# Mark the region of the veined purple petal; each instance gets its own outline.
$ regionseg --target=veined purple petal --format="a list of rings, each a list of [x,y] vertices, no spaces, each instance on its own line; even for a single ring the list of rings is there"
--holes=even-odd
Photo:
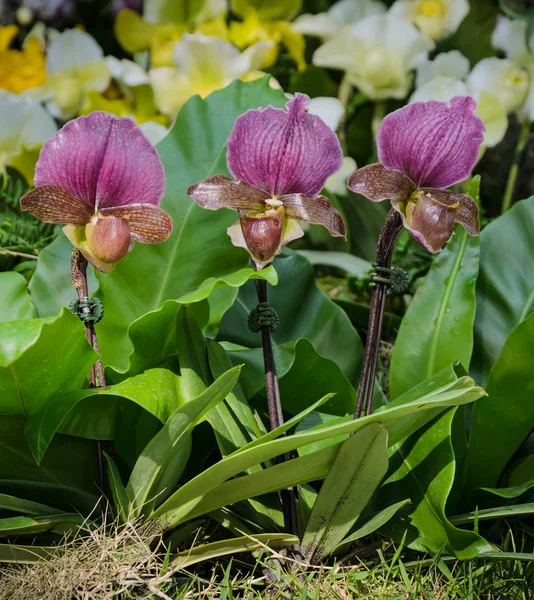
[[[91,208],[85,203],[77,198],[73,197],[67,190],[60,186],[56,185],[43,185],[32,190],[23,196],[20,201],[22,210],[30,212],[33,216],[46,223],[65,224],[80,226],[87,224],[91,218],[92,212]]]
[[[324,186],[326,179],[341,168],[343,155],[337,136],[331,130],[319,117],[307,113],[306,109],[309,99],[306,95],[296,94],[294,98],[287,103],[287,112],[270,106],[264,109],[251,110],[237,118],[236,122],[227,142],[227,158],[228,168],[235,177],[263,190],[273,196],[298,193],[310,196],[318,194]]]
[[[454,210],[454,221],[461,224],[471,236],[475,236],[479,235],[480,228],[479,215],[479,210],[477,205],[473,198],[465,194],[460,194],[456,195],[447,190],[441,190],[429,188],[424,188],[422,192],[429,195],[435,200],[447,206],[452,206]]]
[[[408,177],[397,170],[388,170],[380,163],[373,163],[357,170],[349,176],[347,183],[348,188],[352,191],[362,195],[375,202],[381,201],[386,199],[400,201],[405,201],[415,189],[415,183]]]
[[[476,103],[470,96],[457,96],[448,102],[429,101],[410,104],[386,116],[379,127],[377,142],[379,159],[386,168],[400,171],[412,179],[418,187],[445,188],[467,178],[476,163],[485,128],[480,118],[474,114]]]
[[[270,195],[258,188],[252,186],[244,181],[233,180],[225,175],[213,175],[190,186],[187,191],[187,195],[203,208],[211,210],[216,210],[223,207],[235,210],[250,210],[258,212],[262,212],[266,210],[265,200],[269,199]]]
[[[101,208],[139,203],[159,204],[164,194],[165,178],[163,166],[156,150],[133,121],[127,118],[120,118],[101,112],[95,112],[69,122],[44,145],[35,172],[35,186],[56,185],[64,188],[76,198],[95,208]]]
[[[129,230],[134,240],[147,244],[158,244],[166,241],[172,232],[172,220],[169,214],[160,207],[144,203],[138,203],[129,205],[102,209],[99,213],[106,217],[111,216],[120,217],[128,223]]]

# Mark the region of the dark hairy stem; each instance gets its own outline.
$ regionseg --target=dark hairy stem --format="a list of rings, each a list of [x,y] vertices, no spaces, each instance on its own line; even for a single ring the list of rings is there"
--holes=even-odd
[[[71,262],[72,282],[80,301],[89,296],[87,280],[87,272],[88,262],[78,249],[74,248],[72,255]],[[103,365],[100,358],[91,368],[89,376],[91,388],[106,387]],[[101,441],[97,441],[97,462],[100,491],[105,492],[105,479],[103,457],[103,445]],[[100,350],[95,330],[94,325],[85,323],[85,331],[87,339],[95,351],[100,354]],[[109,442],[107,450],[113,456],[113,451],[112,442]]]
[[[363,414],[368,415],[371,410],[372,400],[380,342],[388,285],[383,282],[376,282],[372,292],[367,335],[357,400],[354,416],[355,420]],[[392,208],[388,214],[380,234],[377,246],[377,257],[376,262],[379,267],[390,267],[394,244],[397,235],[402,227],[402,221],[399,213]]]
[[[270,327],[265,325],[261,330],[265,373],[266,389],[271,430],[275,429],[284,423],[275,362],[272,343]],[[295,489],[293,487],[281,490],[281,495],[285,528],[286,532],[292,535],[298,536],[298,525],[295,495]],[[258,302],[268,302],[267,287],[267,282],[264,280],[255,280]],[[289,461],[290,457],[287,453],[277,458],[279,462]],[[288,549],[294,553],[299,553],[300,549],[293,546]]]

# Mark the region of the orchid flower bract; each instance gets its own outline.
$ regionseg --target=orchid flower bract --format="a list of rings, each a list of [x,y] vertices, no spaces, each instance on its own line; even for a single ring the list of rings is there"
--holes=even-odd
[[[343,155],[337,136],[320,118],[305,111],[310,98],[302,94],[297,94],[287,105],[287,111],[270,107],[249,111],[238,118],[227,142],[227,163],[233,179],[225,175],[211,176],[191,186],[186,193],[203,208],[214,210],[224,207],[239,211],[239,220],[227,230],[234,245],[247,249],[259,269],[268,265],[287,243],[304,235],[297,221],[323,225],[336,237],[345,237],[345,225],[339,212],[333,208],[329,199],[319,194],[328,178],[341,168]]]
[[[159,155],[134,122],[127,118],[123,120],[100,111],[69,122],[44,145],[35,171],[36,188],[21,198],[21,207],[43,222],[65,224],[64,232],[70,240],[97,269],[104,272],[111,271],[115,263],[123,258],[136,241],[149,244],[161,243],[168,238],[172,230],[171,217],[159,206],[165,190],[165,174]]]
[[[446,188],[467,178],[476,163],[485,128],[480,118],[474,114],[476,104],[472,97],[457,96],[448,103],[435,101],[413,103],[386,116],[380,125],[377,141],[379,162],[363,167],[351,175],[347,186],[353,191],[363,195],[375,202],[390,199],[393,208],[399,212],[403,222],[412,237],[431,253],[438,253],[452,236],[455,223],[460,223],[470,235],[478,235],[479,230],[478,207],[470,196],[463,194],[454,194]]]

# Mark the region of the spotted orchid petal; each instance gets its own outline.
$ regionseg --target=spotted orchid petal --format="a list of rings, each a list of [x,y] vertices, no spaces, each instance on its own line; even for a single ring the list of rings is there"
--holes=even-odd
[[[283,203],[285,211],[287,217],[305,222],[324,226],[329,231],[332,236],[346,238],[346,230],[342,215],[333,207],[330,200],[322,195],[311,197],[300,194],[283,195],[280,199]]]
[[[238,118],[227,143],[227,160],[229,169],[234,177],[263,190],[273,196],[279,196],[296,193],[311,196],[318,194],[329,177],[341,168],[343,155],[338,138],[321,119],[305,111],[310,98],[302,94],[296,94],[292,100],[287,103],[287,111],[270,107],[251,110]]]
[[[410,104],[386,116],[380,125],[377,141],[379,159],[386,169],[399,171],[411,179],[419,188],[423,187],[444,188],[466,179],[477,161],[479,149],[483,141],[484,126],[480,118],[474,114],[476,103],[473,98],[457,96],[448,103],[433,101]]]
[[[354,172],[349,178],[347,184],[348,188],[354,192],[362,195],[375,202],[382,201],[388,199],[393,201],[404,202],[415,190],[415,184],[411,179],[399,171],[386,169],[382,163],[375,163],[361,168]]]
[[[158,244],[167,240],[172,231],[172,219],[164,210],[157,206],[149,204],[140,203],[123,206],[102,209],[98,212],[105,218],[110,217],[118,217],[127,222],[131,237],[135,240],[145,244]]]
[[[95,210],[138,203],[159,204],[163,196],[165,185],[165,177],[162,163],[157,152],[131,119],[121,119],[103,112],[96,112],[69,122],[45,144],[36,167],[35,186],[51,185],[60,186],[73,196]]]
[[[454,194],[448,190],[428,189],[423,189],[422,192],[432,197],[436,201],[444,205],[454,208],[454,218],[455,222],[461,224],[466,230],[469,235],[474,236],[479,235],[480,229],[479,210],[475,200],[468,195],[464,194]]]
[[[244,181],[230,179],[227,175],[213,175],[189,187],[187,191],[187,195],[203,208],[211,210],[216,210],[223,207],[235,210],[249,210],[257,212],[263,212],[266,208],[265,201],[269,199],[270,195],[262,190],[252,186]]]
[[[23,196],[20,201],[22,210],[30,212],[33,216],[46,223],[65,224],[70,224],[80,226],[87,224],[89,221],[93,212],[88,204],[75,197],[66,189],[58,185],[43,185],[32,190]]]

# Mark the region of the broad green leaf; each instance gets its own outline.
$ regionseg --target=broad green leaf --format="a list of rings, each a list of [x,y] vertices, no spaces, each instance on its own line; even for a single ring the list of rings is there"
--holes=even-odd
[[[211,512],[216,509],[244,500],[295,486],[301,483],[322,479],[327,475],[337,455],[339,447],[331,446],[318,452],[284,462],[255,473],[228,480],[203,494],[196,503],[191,504],[189,511],[180,511],[173,514],[168,525],[173,527],[180,523]]]
[[[149,443],[138,458],[127,485],[127,496],[133,500],[134,513],[137,518],[143,509],[148,514],[155,503],[160,504],[169,495],[182,473],[188,458],[190,448],[187,444],[190,440],[191,433],[202,417],[218,403],[224,400],[225,396],[231,391],[239,377],[240,367],[235,367],[225,373],[196,398],[186,403],[171,414],[164,426]]]
[[[511,466],[508,471],[506,478],[507,486],[519,486],[534,480],[534,455],[530,454]]]
[[[43,559],[47,559],[52,557],[57,554],[58,550],[57,547],[49,547],[33,545],[4,544],[0,544],[0,563],[10,563],[29,564],[38,562]]]
[[[39,317],[45,317],[56,316],[63,307],[68,307],[70,303],[77,298],[72,282],[70,263],[73,247],[69,240],[61,233],[55,240],[40,252],[37,262],[37,266],[29,284],[32,302],[36,309]],[[88,288],[91,294],[95,291],[98,285],[91,267],[87,270],[88,282]]]
[[[387,447],[388,443],[387,429],[376,422],[364,428],[343,443],[331,467],[314,504],[302,541],[302,549],[305,557],[311,562],[316,563],[330,554],[350,530],[368,503],[387,471],[388,465]],[[310,459],[313,455],[305,455]]]
[[[234,13],[244,18],[253,15],[262,21],[290,20],[298,11],[302,5],[302,0],[231,0],[231,8]]]
[[[488,225],[482,232],[480,238],[480,271],[476,287],[477,308],[475,322],[475,341],[471,372],[480,385],[485,385],[491,369],[499,357],[505,341],[518,324],[528,317],[534,309],[534,247],[532,243],[532,233],[534,229],[534,196],[513,205],[511,209]]]
[[[534,426],[534,405],[532,398],[534,387],[532,372],[532,358],[534,354],[534,313],[515,328],[505,343],[500,356],[490,374],[487,387],[488,397],[474,407],[472,418],[469,447],[466,462],[466,492],[479,487],[495,487],[506,465]]]
[[[107,468],[107,476],[114,504],[119,517],[123,523],[127,523],[133,515],[132,514],[132,498],[130,498],[121,478],[120,474],[114,462],[108,454],[104,452]]]
[[[352,543],[369,535],[377,530],[391,520],[399,510],[411,502],[408,498],[391,505],[376,514],[349,536],[343,539],[341,543],[336,546],[333,552],[335,554],[341,553],[349,547]]]
[[[473,559],[481,553],[491,551],[493,547],[476,533],[458,529],[451,524],[446,515],[445,508],[454,481],[455,467],[455,459],[451,439],[451,429],[455,410],[450,410],[439,416],[401,443],[390,458],[389,476],[381,488],[379,497],[383,499],[381,504],[386,506],[409,497],[413,501],[406,515],[410,520],[397,521],[396,530],[399,537],[407,528],[409,548],[433,554],[451,553],[460,559]]]
[[[281,323],[280,329],[273,335],[274,344],[279,345],[305,338],[311,342],[317,353],[336,362],[351,384],[357,387],[363,352],[361,340],[343,310],[336,305],[316,284],[312,266],[299,254],[286,250],[274,262],[279,281],[277,287],[270,287],[268,291],[269,301],[279,314]],[[247,348],[261,348],[261,336],[248,330],[247,325],[248,314],[258,303],[254,282],[248,282],[240,289],[238,299],[222,320],[218,339],[228,341]],[[329,389],[317,394],[316,397],[338,390]]]
[[[344,271],[350,275],[360,278],[366,278],[372,268],[372,264],[363,259],[348,253],[342,252],[316,251],[312,250],[302,250],[297,253],[303,256],[313,265],[319,265],[335,267]]]
[[[24,435],[25,419],[19,416],[0,415],[0,492],[30,499],[36,501],[58,506],[46,499],[46,493],[38,487],[39,482],[76,487],[97,494],[95,483],[98,479],[97,474],[97,455],[95,442],[69,436],[57,435],[50,445],[46,455],[39,465],[35,461]],[[35,490],[39,491],[37,496],[24,496],[11,487],[4,487],[3,480],[17,480],[22,484],[28,481],[34,482]],[[59,496],[63,495],[67,498],[67,490],[63,490]],[[89,502],[93,509],[96,503],[96,497],[94,503]]]
[[[453,238],[434,260],[429,272],[418,287],[402,322],[393,350],[390,368],[390,397],[395,398],[458,359],[467,370],[470,361],[473,345],[473,323],[475,316],[475,284],[478,272],[479,250],[479,241],[477,237],[470,237],[464,229],[457,225]]]
[[[52,507],[29,500],[6,494],[0,493],[0,509],[7,510],[14,512],[23,513],[26,515],[30,515],[43,516],[52,514],[56,511]]]
[[[514,486],[499,488],[478,488],[476,491],[486,492],[492,495],[507,499],[514,499],[519,497],[534,487],[534,479],[533,479],[522,484]]]
[[[253,536],[248,536],[215,542],[208,544],[194,547],[186,551],[176,554],[171,561],[173,568],[182,569],[197,563],[241,552],[252,552],[266,546],[273,547],[283,547],[298,544],[299,542],[298,538],[289,534],[277,533],[270,534],[266,533]]]
[[[4,272],[0,274],[0,322],[30,319],[36,317],[36,312],[31,302],[27,289],[27,284],[25,279],[21,274],[14,272]]]
[[[284,410],[291,414],[297,414],[308,408],[319,396],[331,395],[324,408],[325,412],[341,415],[353,412],[356,401],[356,392],[339,367],[333,360],[321,356],[307,339],[301,339],[294,342],[288,342],[274,348],[274,352],[279,380],[280,394]],[[265,383],[263,352],[261,348],[228,351],[233,364],[244,364],[242,383],[246,396],[250,398],[258,393],[264,393]],[[335,391],[335,395],[330,394]]]
[[[22,535],[33,535],[46,532],[62,534],[74,529],[78,529],[84,522],[84,518],[80,515],[65,513],[46,516],[38,516],[32,517],[18,516],[0,519],[0,537],[8,537]]]
[[[205,494],[220,484],[257,464],[318,441],[358,431],[370,423],[381,423],[388,426],[390,433],[394,428],[395,422],[411,414],[417,419],[419,412],[423,411],[468,403],[479,397],[483,391],[473,386],[469,377],[456,381],[457,389],[448,390],[441,394],[437,393],[423,401],[419,399],[405,404],[386,409],[362,418],[306,431],[282,438],[255,445],[246,450],[235,452],[204,471],[186,483],[176,492],[154,513],[154,517],[168,518],[171,514],[178,520],[180,515],[189,513]],[[403,439],[406,425],[394,436],[390,434],[390,443],[394,444]]]
[[[119,406],[122,399],[136,403],[164,423],[173,411],[185,402],[180,387],[180,377],[165,369],[152,369],[136,376],[115,385],[104,388],[83,389],[55,397],[54,402],[49,402],[40,413],[28,420],[26,432],[37,460],[41,459],[53,436],[60,428],[63,433],[100,440],[113,439],[117,422],[120,418]]]

